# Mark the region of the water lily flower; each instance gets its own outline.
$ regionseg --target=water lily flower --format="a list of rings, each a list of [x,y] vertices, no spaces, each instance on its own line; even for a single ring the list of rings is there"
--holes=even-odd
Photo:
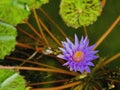
[[[96,55],[95,54],[99,51],[97,50],[93,50],[93,49],[95,45],[96,44],[89,46],[89,41],[87,37],[84,38],[83,36],[79,42],[79,40],[76,34],[75,35],[75,43],[72,43],[72,41],[70,39],[66,38],[66,41],[62,41],[63,48],[59,47],[59,48],[62,52],[62,54],[57,56],[58,57],[67,61],[64,65],[63,63],[63,66],[69,66],[71,72],[72,71],[76,71],[74,72],[81,71],[79,72],[84,73],[85,70],[87,72],[90,73],[90,69],[89,66],[93,66],[95,65],[91,62],[99,57]]]

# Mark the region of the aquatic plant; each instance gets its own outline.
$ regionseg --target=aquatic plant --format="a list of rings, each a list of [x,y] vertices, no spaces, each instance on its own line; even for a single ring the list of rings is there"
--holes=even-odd
[[[61,50],[63,55],[58,55],[58,57],[63,59],[67,61],[63,66],[69,65],[68,66],[70,67],[70,71],[76,71],[74,72],[79,71],[82,73],[84,73],[84,71],[88,72],[89,74],[90,72],[89,66],[94,66],[94,64],[90,61],[92,61],[98,58],[98,56],[94,55],[99,51],[95,50],[95,52],[93,49],[95,45],[89,46],[87,45],[89,45],[89,41],[87,37],[84,38],[83,36],[79,42],[79,40],[76,34],[75,35],[75,44],[72,43],[67,37],[66,41],[67,39],[67,42],[62,41],[64,42],[62,42],[63,46],[63,48],[58,48]]]
[[[51,3],[41,8],[31,10],[31,14],[28,19],[28,20],[23,21],[25,22],[18,25],[15,25],[16,27],[13,25],[9,25],[15,28],[16,28],[17,32],[18,32],[16,42],[16,47],[13,52],[9,53],[9,57],[7,53],[3,60],[0,60],[0,70],[2,73],[0,79],[1,80],[5,79],[6,80],[10,81],[6,84],[0,82],[1,84],[8,85],[8,86],[7,90],[11,89],[14,90],[10,85],[12,84],[9,79],[11,77],[21,76],[21,74],[25,78],[26,82],[19,85],[19,87],[23,85],[24,89],[22,90],[80,90],[100,90],[104,89],[108,90],[113,88],[117,90],[120,83],[120,67],[118,58],[120,57],[119,48],[119,31],[120,33],[119,26],[120,19],[119,12],[119,8],[116,8],[120,6],[117,0],[115,1],[110,0],[107,4],[107,8],[104,10],[106,10],[99,20],[98,20],[93,24],[89,27],[84,28],[79,28],[80,30],[75,31],[75,29],[67,27],[63,23],[60,19],[62,19],[57,15],[58,13],[58,9],[59,1],[57,0],[51,0]],[[90,45],[92,45],[92,51],[96,53],[96,49],[99,50],[99,53],[92,54],[92,56],[98,56],[100,57],[95,60],[91,61],[91,63],[94,63],[94,67],[89,67],[91,71],[87,74],[88,70],[84,70],[84,73],[77,72],[78,70],[75,73],[75,69],[71,72],[68,67],[69,65],[63,67],[63,64],[65,64],[67,60],[63,60],[63,59],[56,57],[62,53],[65,57],[65,54],[57,47],[60,47],[65,50],[65,43],[69,44],[67,45],[73,44],[73,46],[77,45],[79,44],[75,44],[77,41],[80,42],[77,38],[83,36],[83,41],[86,41],[86,43],[90,44],[87,48],[91,47]],[[8,79],[6,76],[7,75],[12,71],[14,70],[21,73],[20,74],[15,72],[12,76],[10,74]],[[79,57],[83,53],[79,52],[78,52],[74,55]],[[2,24],[5,23],[6,28],[9,24],[2,21],[1,20]],[[7,68],[7,70],[4,76],[2,70],[6,70]],[[4,43],[8,43],[5,40],[10,38],[5,38],[4,42]],[[76,32],[75,41],[74,39],[74,35]],[[88,40],[89,38],[90,42],[89,43],[85,40]],[[76,59],[76,57],[73,58],[79,61],[81,59]],[[63,41],[64,45],[59,42]],[[9,43],[8,47],[13,43]],[[20,83],[18,79],[16,83]],[[113,34],[110,32],[114,30]],[[115,6],[116,7],[111,7],[111,5]],[[111,14],[112,18],[108,15]],[[116,16],[118,16],[116,20],[115,21]],[[5,48],[7,47],[4,44]],[[111,26],[110,24],[113,22]],[[107,39],[106,37],[109,35]],[[92,44],[94,43],[94,47]],[[12,35],[9,36],[13,36],[13,33]],[[4,87],[5,89],[6,90],[6,87]],[[70,54],[70,52],[67,53]],[[117,2],[116,4],[114,3]],[[115,11],[113,12],[110,11]],[[105,29],[108,28],[107,30]],[[71,42],[76,42],[74,43]]]
[[[6,0],[1,0],[0,5],[0,14],[1,12],[0,16],[0,20],[7,23],[14,25],[18,25],[16,24],[24,22],[22,21],[26,19],[27,19],[29,14],[30,14],[30,10],[34,8],[38,8],[39,7],[43,4],[48,2],[48,0],[8,0],[4,1]]]
[[[63,20],[67,25],[67,26],[72,27],[77,29],[78,28],[82,26],[87,26],[91,24],[97,20],[97,18],[101,13],[101,8],[102,10],[100,0],[61,0],[60,9],[60,14]]]
[[[0,50],[1,54],[0,55],[0,59],[3,59],[5,56],[10,54],[11,52],[12,51],[13,51],[17,42],[16,41],[17,32],[15,27],[11,25],[6,23],[0,22]]]
[[[26,86],[25,83],[26,83],[24,79],[21,75],[18,74],[20,73],[13,71],[15,70],[10,70],[2,69],[4,70],[0,70],[0,82],[1,86],[0,84],[0,90],[14,90],[12,89],[17,90],[26,90]]]

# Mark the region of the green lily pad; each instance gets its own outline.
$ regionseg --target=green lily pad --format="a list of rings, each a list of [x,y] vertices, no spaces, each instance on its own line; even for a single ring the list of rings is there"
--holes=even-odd
[[[27,5],[28,7],[28,8],[32,9],[33,8],[38,8],[43,4],[45,4],[49,2],[49,0],[18,0],[19,3],[23,5]]]
[[[25,87],[25,81],[22,76],[18,75],[20,74],[15,72],[16,71],[10,70],[0,70],[0,90],[26,90]]]
[[[9,55],[12,50],[14,50],[14,48],[16,44],[16,39],[17,33],[16,28],[11,25],[1,22],[0,23],[0,54],[1,52],[0,57],[1,59],[5,57],[3,56]]]
[[[25,9],[25,5],[20,4],[16,1],[18,0],[1,0],[0,3],[0,20],[10,24],[15,25],[22,22],[23,20],[27,18],[30,12],[26,7]]]

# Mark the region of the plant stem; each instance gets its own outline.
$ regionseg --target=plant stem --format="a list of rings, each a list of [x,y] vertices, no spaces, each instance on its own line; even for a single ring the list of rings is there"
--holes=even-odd
[[[23,43],[17,42],[16,46],[17,45],[19,47],[30,49],[34,50],[36,49],[32,47]]]
[[[84,27],[83,25],[84,35],[87,36],[88,36],[87,30],[85,25]]]
[[[29,67],[24,67],[16,66],[18,67],[14,66],[0,66],[0,69],[11,69],[22,70],[26,70],[37,71],[50,72],[59,73],[73,76],[79,75],[76,73],[72,73],[68,71],[61,70],[51,69],[43,68]]]
[[[28,22],[26,20],[26,23],[31,29],[39,38],[43,39],[44,38],[40,35],[42,34],[39,34],[35,28]]]
[[[39,17],[39,21],[43,27],[46,31],[57,44],[62,47],[61,43],[59,41],[49,30],[40,18]]]
[[[79,84],[81,84],[81,82],[77,81],[75,82],[74,82],[60,86],[48,88],[33,88],[29,90],[61,90],[75,86]]]
[[[117,54],[113,56],[107,60],[105,60],[101,66],[102,67],[103,67],[108,64],[115,60],[116,59],[120,57],[120,53]]]
[[[108,29],[100,38],[96,43],[96,45],[93,50],[95,50],[103,41],[109,34],[118,23],[120,20],[120,16],[119,16]]]
[[[45,36],[41,27],[39,23],[38,17],[35,9],[33,9],[33,12],[37,25],[42,36],[44,41],[45,41],[46,45],[49,46],[49,44],[46,38],[45,37]]]
[[[59,31],[66,39],[67,36],[63,31],[61,27],[48,15],[41,7],[40,10],[49,20],[50,20]]]
[[[46,84],[51,84],[56,83],[67,82],[69,80],[67,79],[63,79],[65,80],[60,80],[52,81],[42,82],[29,84],[28,86],[33,86],[40,85],[43,84],[41,85]]]
[[[33,64],[45,67],[58,70],[67,71],[59,68],[56,68],[56,67],[44,64],[39,62],[36,62],[33,60],[29,61],[26,62],[32,64]],[[6,57],[8,59],[18,61],[24,62],[26,59],[19,58],[13,57],[8,57],[10,56]],[[78,73],[72,72],[71,73],[78,75]]]
[[[39,42],[39,40],[35,38],[36,37],[31,34],[27,32],[19,27],[18,26],[18,30],[26,35],[36,41]]]
[[[42,52],[42,48],[40,47],[35,49],[35,48],[30,46],[23,43],[18,42],[16,45],[16,46],[29,49],[35,50],[39,52],[39,53]]]
[[[38,62],[36,62],[33,60],[29,61],[27,61],[27,63],[34,64],[40,66],[46,67],[49,68],[54,69],[63,70],[52,66],[51,66]],[[8,57],[5,58],[10,59],[12,60],[24,62],[26,59],[19,58],[13,57],[8,56]]]
[[[22,66],[28,61],[34,57],[38,52],[39,51],[35,51],[32,55],[21,63],[20,66]]]

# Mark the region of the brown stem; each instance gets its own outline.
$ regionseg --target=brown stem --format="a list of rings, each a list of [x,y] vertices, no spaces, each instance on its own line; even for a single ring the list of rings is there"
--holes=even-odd
[[[11,69],[24,70],[28,70],[37,71],[50,72],[59,73],[73,76],[79,75],[76,73],[72,73],[68,71],[61,70],[51,69],[43,68],[29,67],[23,67],[17,66],[19,67],[13,66],[0,66],[0,69]]]
[[[84,35],[87,36],[88,36],[87,30],[85,25],[83,28],[84,28]]]
[[[16,45],[16,46],[29,49],[35,50],[39,52],[39,53],[42,52],[42,48],[41,47],[35,48],[23,43],[18,42]]]
[[[58,45],[62,47],[61,43],[59,41],[50,31],[39,17],[39,21],[42,26],[51,37]]]
[[[31,56],[28,57],[30,58],[28,58],[22,62],[19,66],[22,66],[35,56],[38,52],[39,51],[35,51]]]
[[[33,88],[29,90],[61,90],[75,86],[79,84],[81,84],[81,82],[77,81],[75,82],[74,82],[60,86],[48,88]]]
[[[28,22],[26,20],[26,23],[31,29],[39,38],[43,39],[44,38],[40,35],[42,34],[39,34],[35,28]]]
[[[41,7],[40,10],[48,19],[49,19],[60,32],[66,39],[67,36],[63,31],[61,27],[49,16]]]
[[[118,23],[120,20],[120,16],[119,16],[108,29],[100,38],[96,43],[96,45],[93,50],[95,50],[102,42],[109,34]]]
[[[33,60],[29,61],[26,62],[32,64],[33,64],[45,67],[53,69],[63,70],[52,66],[51,66],[38,62],[36,62]],[[18,61],[24,62],[26,59],[19,58],[13,57],[7,56],[9,57],[5,57],[8,59]]]
[[[67,79],[63,79],[65,80],[60,80],[52,81],[42,82],[29,84],[28,86],[33,86],[46,84],[51,84],[56,83],[67,82],[69,80]]]
[[[113,56],[107,60],[105,60],[101,66],[103,67],[104,66],[108,64],[116,59],[120,57],[120,53],[117,54]]]
[[[59,68],[56,68],[56,67],[44,64],[39,62],[36,62],[33,60],[29,61],[26,62],[32,64],[33,64],[45,67],[58,70],[67,71]],[[18,58],[7,56],[9,57],[5,57],[8,59],[18,61],[24,62],[26,59]],[[78,73],[72,72],[71,73],[78,75]]]
[[[44,41],[45,41],[46,45],[50,46],[49,45],[49,44],[46,38],[45,37],[45,36],[41,27],[39,23],[38,17],[35,9],[33,9],[33,14],[34,14],[37,25],[42,36]]]
[[[39,42],[38,39],[34,38],[36,37],[31,34],[27,32],[19,27],[18,26],[18,30],[26,35],[36,41]]]
[[[23,43],[17,42],[16,46],[17,45],[19,47],[30,49],[34,50],[36,49],[32,47]]]

